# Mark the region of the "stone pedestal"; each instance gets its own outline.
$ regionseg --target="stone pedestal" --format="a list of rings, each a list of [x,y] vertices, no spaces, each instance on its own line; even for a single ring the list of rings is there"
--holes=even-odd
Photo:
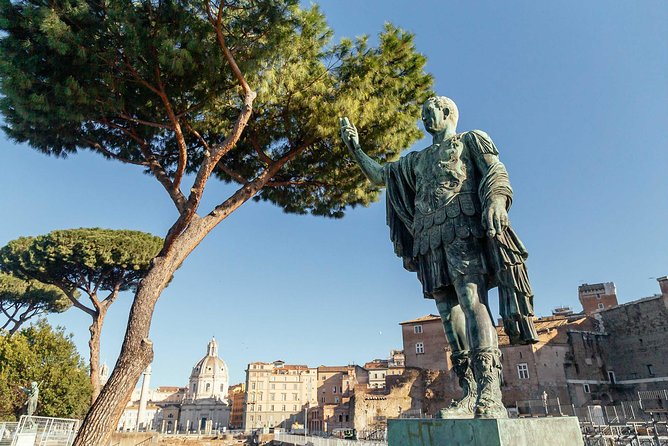
[[[388,420],[388,446],[550,446],[583,446],[583,442],[577,417],[547,417],[543,418],[498,419],[396,419]]]

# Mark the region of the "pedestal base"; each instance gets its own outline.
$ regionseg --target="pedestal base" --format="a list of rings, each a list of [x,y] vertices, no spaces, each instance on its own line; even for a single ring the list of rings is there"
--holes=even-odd
[[[388,420],[388,446],[550,446],[583,446],[583,441],[577,417],[547,417],[543,418],[498,419],[396,419]]]

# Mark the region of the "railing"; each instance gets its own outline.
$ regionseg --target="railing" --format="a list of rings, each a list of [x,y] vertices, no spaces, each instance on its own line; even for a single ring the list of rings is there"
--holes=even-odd
[[[18,422],[0,422],[0,446],[7,446],[11,445],[16,431],[18,427]]]
[[[13,445],[20,441],[21,437],[30,439],[35,446],[71,446],[79,426],[79,420],[58,418],[30,416],[23,415],[20,419],[18,423],[0,423],[0,445]]]
[[[288,445],[299,446],[387,446],[387,442],[383,441],[351,440],[347,440],[329,437],[330,438],[323,438],[319,437],[295,435],[278,432],[275,435],[274,440],[286,446]]]

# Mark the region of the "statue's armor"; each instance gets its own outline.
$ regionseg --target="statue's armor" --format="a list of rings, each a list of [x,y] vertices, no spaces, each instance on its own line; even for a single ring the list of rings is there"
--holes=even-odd
[[[434,145],[424,150],[416,164],[416,182],[415,215],[413,223],[413,235],[415,242],[413,246],[413,256],[425,255],[428,251],[451,243],[456,237],[464,239],[472,235],[477,238],[482,238],[484,233],[481,223],[481,207],[478,190],[479,175],[475,168],[469,149],[461,140],[461,135],[456,135],[440,145]]]

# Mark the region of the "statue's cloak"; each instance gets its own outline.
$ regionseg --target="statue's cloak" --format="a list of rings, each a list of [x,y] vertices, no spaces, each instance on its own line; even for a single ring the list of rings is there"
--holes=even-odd
[[[533,294],[529,281],[525,262],[528,256],[528,252],[512,228],[508,227],[503,233],[492,238],[485,236],[484,253],[488,269],[488,288],[499,287],[500,312],[504,323],[504,329],[512,344],[524,344],[538,342],[537,335],[533,322]],[[385,164],[384,169],[385,182],[387,189],[387,222],[396,254],[403,259],[404,267],[410,271],[417,271],[419,263],[414,246],[416,242],[413,232],[415,214],[416,186],[416,165],[422,152],[412,152],[396,162]],[[512,201],[512,191],[505,166],[496,158],[498,151],[489,137],[483,132],[477,130],[462,134],[462,140],[471,156],[477,160],[476,165],[484,165],[484,169],[478,168],[478,193],[483,215],[493,196],[506,195],[509,208]],[[493,164],[486,164],[480,161],[485,153],[495,155]]]

